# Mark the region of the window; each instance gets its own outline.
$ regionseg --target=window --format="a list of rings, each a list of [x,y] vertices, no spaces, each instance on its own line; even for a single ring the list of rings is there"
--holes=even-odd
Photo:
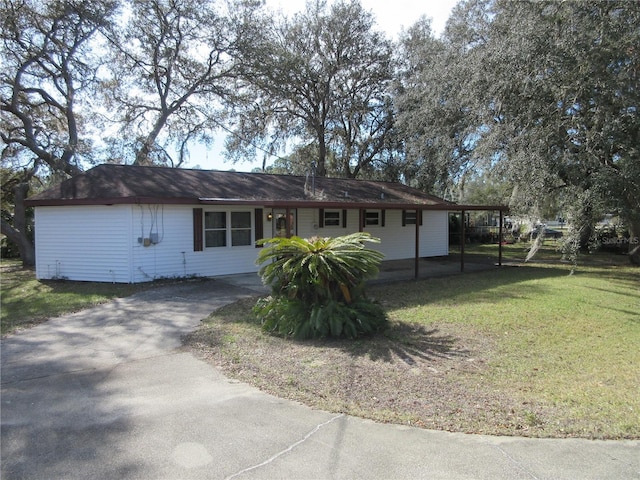
[[[320,209],[320,228],[329,227],[339,227],[346,228],[347,224],[347,209],[339,210],[328,210]]]
[[[324,225],[328,227],[331,226],[340,226],[340,212],[338,211],[326,211],[325,209],[324,214]]]
[[[214,211],[204,212],[204,246],[208,248],[213,247],[227,247],[229,240],[232,246],[247,246],[252,244],[252,217],[250,211],[238,212]]]
[[[380,225],[380,212],[378,211],[365,211],[365,216],[364,220],[365,226]]]
[[[205,247],[222,247],[226,246],[226,212],[205,212]]]
[[[251,212],[231,212],[231,242],[232,246],[242,246],[251,245]]]
[[[416,224],[416,220],[417,214],[416,216],[416,211],[405,211],[404,214],[404,224],[407,225],[414,225]]]
[[[415,225],[418,217],[416,210],[403,210],[402,215],[402,226],[411,225]],[[423,224],[422,215],[422,210],[420,210],[419,223],[421,225]]]

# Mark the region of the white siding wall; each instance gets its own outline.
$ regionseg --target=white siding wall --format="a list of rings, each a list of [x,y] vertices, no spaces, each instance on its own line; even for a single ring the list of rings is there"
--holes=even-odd
[[[258,250],[253,244],[249,246],[230,246],[231,242],[227,242],[228,246],[211,248],[205,247],[203,251],[193,252],[193,206],[159,205],[133,206],[133,231],[131,248],[133,252],[132,273],[134,282],[143,282],[159,278],[191,276],[215,276],[239,273],[257,272],[258,266],[254,264]],[[251,211],[253,225],[254,207],[212,207],[203,206],[204,211]],[[149,238],[151,234],[158,234],[158,243],[147,246],[138,242],[138,238]]]
[[[449,232],[448,211],[423,211],[423,224],[420,231],[420,257],[445,256],[449,254]]]
[[[130,206],[70,206],[68,207],[36,207],[35,212],[36,269],[37,278],[41,279],[64,278],[83,281],[130,282],[129,267]]]
[[[256,257],[259,251],[253,244],[249,246],[232,246],[208,248],[198,252],[193,251],[193,205],[125,205],[110,206],[36,207],[36,249],[37,277],[43,279],[61,277],[76,280],[122,282],[143,282],[161,278],[191,276],[215,276],[239,273],[257,272]],[[415,245],[415,225],[402,226],[402,212],[398,210],[385,210],[385,226],[367,226],[366,231],[381,239],[381,244],[370,246],[384,252],[386,260],[413,258]],[[448,255],[448,212],[424,211],[420,234],[420,257]],[[297,209],[297,234],[302,237],[319,236],[337,236],[358,231],[359,211],[347,210],[347,228],[337,227],[319,228],[319,209]],[[204,211],[250,211],[254,226],[254,207],[213,207],[203,206]],[[264,237],[271,237],[272,224],[265,216],[272,210],[263,208]],[[145,246],[144,239],[156,237],[157,242]]]
[[[366,226],[365,231],[381,239],[381,243],[368,245],[385,254],[385,260],[392,260],[414,258],[415,254],[415,225],[402,226],[402,210],[387,210],[385,214],[385,226]],[[423,224],[420,228],[420,257],[427,257],[448,255],[448,211],[423,211]],[[316,235],[323,236],[337,236],[358,231],[359,210],[347,210],[347,228],[337,227],[329,227],[319,228],[319,209],[298,209],[298,235],[305,237]]]
[[[200,252],[193,252],[193,241],[192,206],[168,206],[160,207],[144,205],[133,207],[133,282],[140,282],[162,277],[199,276],[212,276],[256,272],[260,267],[254,263],[259,250],[253,246],[231,247],[229,241],[226,247],[205,248]],[[368,227],[368,232],[382,239],[380,245],[370,245],[384,252],[386,260],[413,258],[415,251],[415,225],[402,226],[402,212],[398,210],[387,210],[385,216],[385,227],[377,226]],[[448,212],[425,212],[420,232],[420,257],[448,255]],[[319,228],[319,209],[297,209],[297,235],[307,238],[314,235],[329,236],[343,235],[358,230],[359,212],[355,210],[347,210],[347,228],[337,227]],[[204,211],[251,211],[253,224],[254,207],[210,207],[204,206]],[[145,247],[138,242],[138,237],[148,237],[151,231],[158,233],[159,243]],[[264,237],[272,236],[272,224],[266,217],[271,209],[263,208]]]

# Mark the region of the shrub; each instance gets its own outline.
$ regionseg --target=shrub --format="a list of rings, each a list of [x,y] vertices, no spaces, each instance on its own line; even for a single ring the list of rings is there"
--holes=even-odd
[[[366,298],[363,282],[376,276],[383,253],[364,247],[365,242],[379,243],[379,239],[372,237],[366,233],[356,233],[340,237],[316,237],[305,239],[299,237],[266,239],[260,242],[266,246],[259,254],[257,263],[262,265],[259,272],[264,284],[271,287],[271,296],[258,301],[253,312],[259,317],[265,330],[298,339],[328,337],[341,337],[354,338],[377,331],[386,325],[387,320],[383,308]]]

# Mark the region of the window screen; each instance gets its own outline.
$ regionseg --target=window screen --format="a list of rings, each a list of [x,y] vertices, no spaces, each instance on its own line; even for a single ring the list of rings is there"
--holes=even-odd
[[[205,212],[205,247],[222,247],[226,246],[226,212]]]
[[[251,245],[251,212],[231,212],[231,238],[232,246],[240,246]]]

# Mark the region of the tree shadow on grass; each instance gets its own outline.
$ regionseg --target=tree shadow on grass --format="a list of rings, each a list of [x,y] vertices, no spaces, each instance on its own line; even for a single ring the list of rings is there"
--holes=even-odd
[[[335,349],[343,352],[355,359],[365,357],[372,361],[392,363],[400,361],[410,367],[420,362],[466,357],[470,355],[469,350],[461,346],[461,340],[452,335],[442,333],[438,327],[428,326],[405,322],[391,321],[385,331],[355,339],[313,339],[305,340],[285,339],[280,336],[264,332],[261,334],[271,337],[277,343],[282,342],[284,349],[288,343],[311,349]],[[219,346],[223,344],[225,335],[229,333],[224,327],[225,324],[238,324],[252,330],[261,328],[260,321],[250,312],[256,299],[244,299],[222,308],[216,312],[216,320],[213,324],[222,328],[212,328],[193,334],[184,340],[188,343],[200,340],[211,345]]]
[[[355,358],[366,357],[372,361],[380,361],[390,363],[394,363],[399,360],[411,367],[421,362],[470,356],[469,350],[458,346],[459,340],[453,336],[445,334],[441,334],[439,328],[429,328],[419,325],[397,322],[393,322],[387,330],[378,334],[353,340],[340,339],[336,340],[319,340],[308,342],[319,347],[340,349]]]
[[[568,276],[568,269],[548,267],[505,267],[501,269],[469,273],[417,280],[403,281],[380,285],[371,286],[368,291],[373,298],[383,302],[385,307],[405,307],[422,306],[432,303],[455,300],[456,304],[463,304],[469,302],[478,302],[480,298],[479,294],[487,292],[482,298],[486,301],[496,301],[494,289],[506,286],[513,286],[513,291],[519,295],[523,292],[531,292],[533,287],[530,283],[524,290],[518,287],[519,283],[548,278]],[[501,299],[512,294],[504,289],[499,294]],[[537,288],[545,288],[541,285]]]
[[[343,352],[353,358],[366,358],[370,360],[391,363],[400,361],[410,367],[420,362],[469,357],[470,351],[461,344],[465,342],[453,335],[443,333],[438,326],[396,321],[391,321],[384,331],[355,339],[333,338],[297,340],[266,332],[261,332],[265,337],[269,337],[277,343],[282,342],[282,348],[289,344],[307,349],[333,349]],[[186,343],[201,342],[218,347],[224,344],[227,336],[245,335],[247,339],[253,336],[256,331],[261,329],[261,323],[251,310],[256,301],[255,297],[240,300],[217,310],[210,328],[197,332],[184,338]],[[237,325],[246,330],[228,330],[224,325]]]

